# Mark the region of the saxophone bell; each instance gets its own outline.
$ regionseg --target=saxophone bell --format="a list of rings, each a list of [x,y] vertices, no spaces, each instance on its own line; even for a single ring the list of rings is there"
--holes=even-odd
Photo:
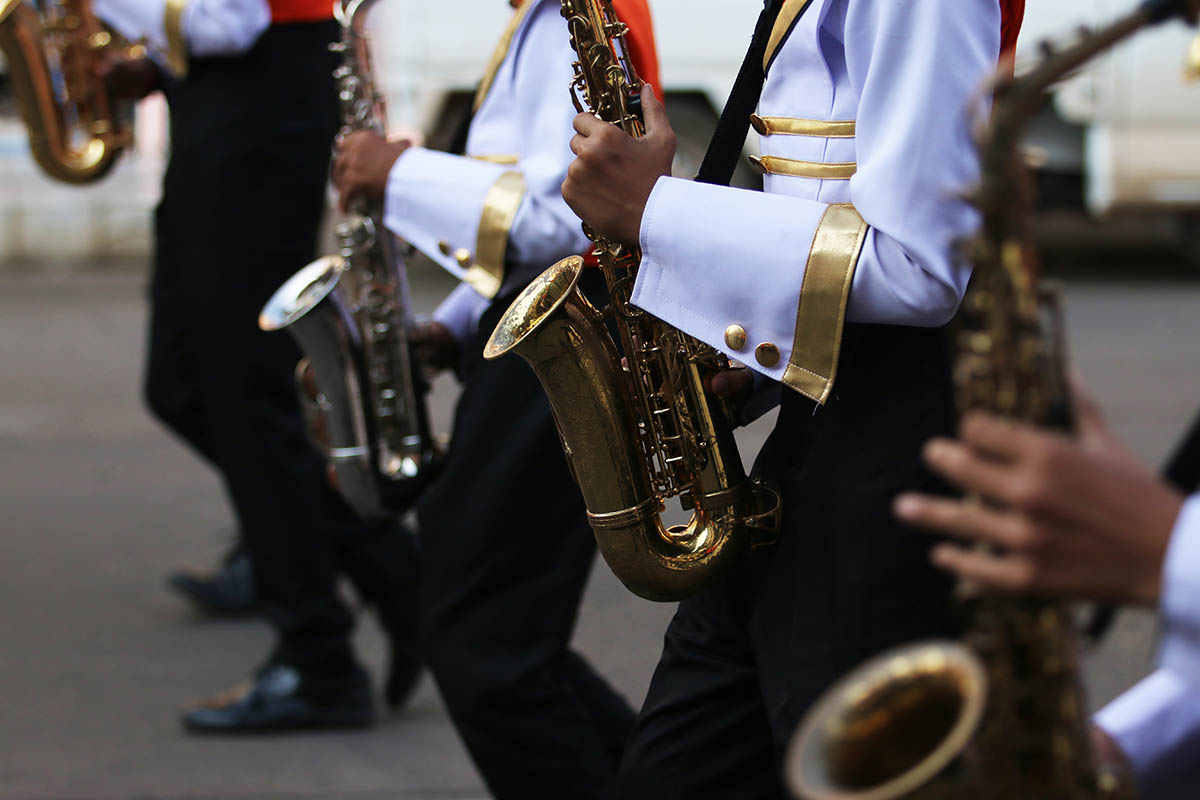
[[[519,295],[496,327],[483,353],[490,360],[515,352],[531,365],[549,399],[567,458],[582,494],[600,551],[615,575],[633,592],[649,600],[670,601],[690,596],[723,576],[747,544],[753,524],[769,530],[774,517],[758,514],[760,506],[777,506],[778,498],[763,500],[758,484],[745,477],[740,463],[723,465],[715,452],[708,466],[719,467],[719,478],[730,488],[705,491],[698,485],[696,507],[688,524],[666,527],[660,518],[665,504],[653,485],[640,436],[630,421],[637,418],[630,377],[605,324],[605,315],[584,296],[578,285],[584,265],[583,258],[573,255],[554,264]]]
[[[347,291],[348,267],[342,256],[327,255],[302,268],[278,289],[260,313],[259,326],[263,331],[289,330],[305,354],[296,371],[297,392],[310,435],[329,463],[337,489],[355,512],[366,518],[385,518],[409,507],[436,471],[441,454],[417,441],[408,442],[412,446],[395,452],[382,447],[359,390],[367,384],[367,363],[362,338]]]
[[[809,713],[785,755],[785,778],[794,795],[811,800],[887,800],[952,797],[963,788],[956,776],[962,755],[982,722],[988,690],[987,672],[978,656],[962,644],[946,641],[917,643],[874,658],[839,681]]]

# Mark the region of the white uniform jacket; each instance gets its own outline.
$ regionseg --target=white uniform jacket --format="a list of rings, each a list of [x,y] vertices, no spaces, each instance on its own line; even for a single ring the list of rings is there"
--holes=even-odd
[[[1200,495],[1195,495],[1186,502],[1173,530],[1164,567],[1161,606],[1163,634],[1156,672],[1100,711],[1095,721],[1115,738],[1132,763],[1138,775],[1143,800],[1191,800],[1200,796]]]
[[[644,256],[633,299],[638,306],[819,403],[831,394],[844,321],[939,327],[955,315],[970,274],[952,259],[952,244],[975,229],[978,215],[960,199],[979,174],[967,107],[988,108],[980,88],[997,66],[1001,39],[1001,9],[997,0],[786,0],[768,50],[768,74],[753,125],[759,136],[765,194],[661,177],[648,201],[639,235]]]
[[[386,226],[463,281],[433,316],[448,326],[461,343],[473,336],[480,316],[493,298],[523,287],[558,259],[583,252],[589,247],[580,223],[561,198],[561,185],[573,155],[569,148],[575,110],[568,91],[574,58],[559,3],[548,0],[527,0],[515,14],[482,80],[464,157],[411,147],[398,159],[389,174],[384,208]]]
[[[272,16],[267,0],[95,0],[93,9],[97,16],[130,41],[143,41],[171,72],[180,76],[186,74],[187,56],[228,56],[247,52],[269,25]]]

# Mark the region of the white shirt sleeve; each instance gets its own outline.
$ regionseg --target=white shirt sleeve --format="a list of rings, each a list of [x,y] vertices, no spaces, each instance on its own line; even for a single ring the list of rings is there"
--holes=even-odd
[[[248,50],[269,25],[271,16],[267,0],[188,0],[181,14],[181,29],[188,53],[197,56],[237,55]],[[97,16],[131,41],[144,40],[156,53],[165,53],[169,47],[165,25],[167,0],[96,0],[93,7]]]
[[[461,283],[447,296],[432,314],[433,319],[441,323],[447,327],[461,347],[469,345],[478,331],[479,320],[488,307],[489,301],[473,289],[469,284]]]
[[[1164,625],[1162,643],[1159,654],[1159,664],[1186,678],[1196,686],[1200,686],[1200,493],[1189,498],[1182,508],[1172,533],[1164,565],[1162,592],[1160,604]]]
[[[858,167],[848,186],[852,202],[868,226],[849,293],[847,320],[929,327],[944,324],[955,314],[970,275],[953,260],[953,241],[972,232],[978,217],[958,196],[978,178],[978,166],[965,108],[977,97],[983,80],[996,68],[1000,44],[1000,13],[997,0],[855,0],[847,4],[845,24],[845,77],[858,95],[856,158]],[[724,331],[730,323],[753,324],[752,341],[776,343],[782,357],[768,367],[740,354],[731,354],[773,380],[783,380],[792,354],[807,260],[828,205],[809,198],[704,185],[672,178],[660,178],[645,210],[640,237],[644,256],[633,299],[638,306],[725,352]],[[804,97],[805,86],[796,86],[797,97]]]
[[[504,294],[522,287],[561,257],[584,252],[588,245],[580,223],[561,198],[561,186],[572,156],[569,146],[575,112],[568,90],[574,56],[558,3],[543,2],[532,13],[519,40],[514,42],[507,58],[516,59],[513,92],[515,100],[502,109],[489,107],[486,119],[482,113],[474,125],[511,126],[519,132],[520,151],[513,166],[410,147],[396,162],[388,176],[384,217],[388,227],[457,277],[468,280],[471,265],[483,258],[485,217],[496,208],[496,189],[513,176],[523,190],[508,228],[504,260],[501,285],[493,286],[488,295]],[[500,202],[508,202],[514,195],[500,191]]]
[[[1095,721],[1115,738],[1136,769],[1144,798],[1169,800],[1200,797],[1200,494],[1186,500],[1173,529],[1164,565],[1163,590],[1160,605],[1164,627],[1156,672],[1100,711]]]
[[[1143,800],[1193,800],[1200,795],[1200,688],[1169,670],[1160,669],[1108,705],[1096,715],[1095,722],[1112,736],[1129,760],[1135,771]]]

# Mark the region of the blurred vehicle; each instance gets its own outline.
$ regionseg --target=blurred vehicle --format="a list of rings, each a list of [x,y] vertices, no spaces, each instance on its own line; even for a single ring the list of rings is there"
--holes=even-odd
[[[1164,211],[1188,220],[1200,210],[1200,87],[1185,81],[1186,57],[1196,32],[1182,25],[1167,25],[1125,44],[1068,80],[1057,90],[1054,102],[1031,129],[1027,143],[1042,173],[1043,200],[1050,204],[1083,203],[1093,213]],[[1060,0],[1028,4],[1017,57],[1018,65],[1035,59],[1041,42],[1059,40],[1081,25],[1098,25],[1129,8],[1130,0]]]

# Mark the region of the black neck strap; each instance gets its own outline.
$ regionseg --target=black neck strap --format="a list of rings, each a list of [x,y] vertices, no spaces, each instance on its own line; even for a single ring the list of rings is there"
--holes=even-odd
[[[783,0],[767,0],[757,23],[750,46],[723,111],[695,181],[713,184],[728,185],[735,171],[749,131],[750,117],[756,109],[762,90],[765,77],[763,65],[769,39],[783,5]]]

